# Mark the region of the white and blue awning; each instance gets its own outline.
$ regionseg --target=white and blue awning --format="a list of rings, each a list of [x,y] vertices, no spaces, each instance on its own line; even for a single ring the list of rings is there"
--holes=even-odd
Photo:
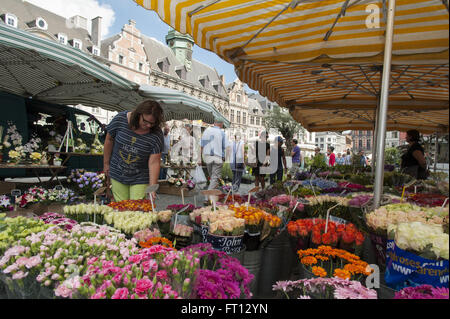
[[[144,97],[154,100],[161,104],[164,110],[165,120],[181,120],[185,119],[194,120],[201,120],[207,123],[212,123],[217,120],[221,120],[227,128],[230,126],[229,121],[216,109],[212,103],[201,100],[191,96],[183,92],[173,89],[161,87],[157,87],[148,85],[140,85],[139,94]]]

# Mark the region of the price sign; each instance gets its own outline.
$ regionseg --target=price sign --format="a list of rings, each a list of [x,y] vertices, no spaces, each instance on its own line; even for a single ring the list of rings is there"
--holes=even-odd
[[[222,194],[222,191],[216,189],[212,189],[210,190],[206,190],[202,191],[202,194],[206,196],[218,196]]]
[[[17,189],[13,189],[12,191],[11,189],[11,195],[15,197],[21,196],[21,190]]]

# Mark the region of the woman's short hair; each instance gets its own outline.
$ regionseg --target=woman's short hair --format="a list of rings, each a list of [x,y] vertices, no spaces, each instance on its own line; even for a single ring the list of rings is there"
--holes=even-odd
[[[163,112],[162,108],[158,102],[151,100],[145,100],[138,105],[135,110],[131,111],[130,122],[130,126],[133,130],[139,128],[139,124],[140,116],[144,114],[147,115],[153,115],[155,120],[155,124],[150,128],[150,131],[155,131],[159,129],[163,126],[164,122],[163,116]]]
[[[414,130],[409,130],[408,129],[407,134],[411,139],[413,141],[418,142],[420,138],[420,134],[417,130],[413,129]]]

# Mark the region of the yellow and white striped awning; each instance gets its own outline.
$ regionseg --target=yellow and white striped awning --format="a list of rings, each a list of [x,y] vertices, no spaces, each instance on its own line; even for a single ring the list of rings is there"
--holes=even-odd
[[[203,1],[183,0],[133,0],[140,5],[157,12],[162,20],[181,32],[191,34],[198,45],[214,52],[227,61],[233,63],[240,79],[262,95],[284,107],[289,107],[294,118],[311,130],[322,130],[306,117],[298,115],[300,111],[310,110],[304,114],[315,114],[313,110],[328,109],[335,107],[374,114],[380,89],[385,39],[384,38],[387,0],[295,0],[289,1],[253,0],[207,0]],[[449,14],[447,1],[437,0],[397,0],[395,13],[391,79],[389,101],[389,110],[446,110],[448,115]],[[437,128],[448,127],[448,118],[438,118]],[[317,112],[322,116],[329,113]]]

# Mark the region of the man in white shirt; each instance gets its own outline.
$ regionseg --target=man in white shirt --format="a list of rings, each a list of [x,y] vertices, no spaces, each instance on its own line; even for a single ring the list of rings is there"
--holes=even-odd
[[[166,124],[165,124],[163,132],[164,132],[164,145],[163,150],[161,155],[162,163],[164,164],[169,153],[170,147],[170,133],[169,135],[170,130],[169,126]],[[160,174],[159,179],[161,180],[165,180],[167,176],[167,168],[161,168],[160,170]]]
[[[213,127],[207,128],[204,132],[201,139],[201,150],[203,162],[205,162],[207,167],[208,173],[210,177],[210,184],[208,189],[216,189],[219,185],[219,180],[221,177],[221,172],[225,157],[225,151],[226,143],[225,134],[223,130],[223,122],[219,120],[216,120]]]

